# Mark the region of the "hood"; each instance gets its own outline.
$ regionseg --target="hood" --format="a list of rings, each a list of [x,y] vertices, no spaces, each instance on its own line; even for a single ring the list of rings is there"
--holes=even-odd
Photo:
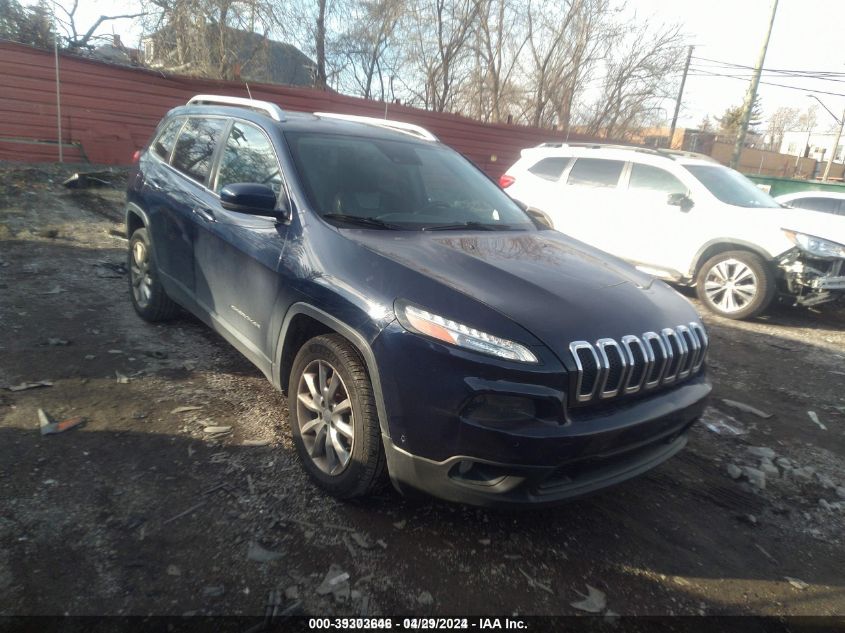
[[[845,245],[845,217],[834,214],[795,208],[785,208],[774,212],[779,215],[780,228],[802,233]]]
[[[665,284],[642,273],[618,259],[554,231],[449,233],[346,230],[346,237],[390,260],[449,287],[494,309],[528,331],[555,351],[566,349],[573,340],[596,340],[603,337],[619,337],[697,321],[698,317],[690,303]],[[399,295],[411,301],[419,301],[413,294]],[[461,314],[449,314],[450,318],[460,319]]]

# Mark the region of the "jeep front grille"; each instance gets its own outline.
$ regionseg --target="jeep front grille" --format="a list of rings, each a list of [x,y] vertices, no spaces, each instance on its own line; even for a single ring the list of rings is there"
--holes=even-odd
[[[623,336],[619,342],[611,338],[602,338],[593,343],[585,341],[574,341],[569,347],[577,369],[575,378],[573,403],[580,404],[635,393],[682,381],[698,373],[704,362],[708,347],[708,338],[702,326],[695,322],[673,328],[665,328],[658,332],[647,332],[640,336],[630,335]]]

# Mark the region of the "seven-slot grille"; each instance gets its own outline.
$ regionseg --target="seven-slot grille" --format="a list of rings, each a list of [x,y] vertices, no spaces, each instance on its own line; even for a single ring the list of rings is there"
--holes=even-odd
[[[619,342],[611,338],[603,338],[593,343],[578,341],[571,343],[569,348],[574,359],[577,370],[573,403],[580,404],[648,390],[682,381],[698,372],[704,362],[708,346],[708,338],[702,326],[695,321],[685,325],[680,325],[675,328],[665,328],[659,332],[646,332],[642,336],[628,335],[621,338]]]

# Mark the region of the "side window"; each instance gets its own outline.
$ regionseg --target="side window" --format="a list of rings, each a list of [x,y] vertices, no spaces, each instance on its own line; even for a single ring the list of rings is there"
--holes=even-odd
[[[282,178],[279,165],[271,143],[265,134],[254,126],[236,121],[232,127],[224,148],[218,172],[215,190],[219,193],[224,185],[236,183],[256,183],[270,186],[278,196],[282,188]]]
[[[578,158],[569,173],[567,184],[605,188],[611,188],[616,187],[624,165],[624,161],[586,158]]]
[[[797,199],[791,202],[790,206],[803,209],[812,210],[829,213],[836,213],[839,209],[840,205],[840,201],[834,199],[818,197],[807,197]]]
[[[166,162],[169,160],[177,135],[184,121],[183,117],[171,119],[163,128],[152,144],[152,148],[155,154],[161,158]]]
[[[200,183],[205,183],[210,169],[213,156],[217,143],[226,124],[226,119],[206,119],[190,117],[185,125],[176,143],[172,161],[172,166]]]
[[[677,193],[686,193],[687,189],[675,176],[663,169],[649,165],[633,163],[631,169],[629,188],[630,190],[660,192],[668,194]]]
[[[565,157],[552,157],[542,159],[527,170],[541,178],[552,181],[558,181],[566,167],[569,163],[570,159]]]

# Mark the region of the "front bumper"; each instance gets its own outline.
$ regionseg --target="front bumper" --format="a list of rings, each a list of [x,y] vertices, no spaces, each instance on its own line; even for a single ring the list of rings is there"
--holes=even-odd
[[[702,375],[671,390],[629,403],[616,409],[597,412],[592,420],[587,417],[538,433],[535,426],[529,434],[520,436],[511,430],[504,438],[499,430],[483,429],[485,443],[511,446],[513,459],[503,452],[501,461],[459,454],[438,461],[415,455],[395,445],[389,437],[383,437],[390,475],[395,487],[402,493],[418,491],[451,501],[481,506],[514,507],[529,505],[551,505],[592,493],[639,475],[667,460],[683,448],[687,441],[686,431],[702,414],[711,387]],[[526,458],[532,455],[537,457],[533,464]]]

